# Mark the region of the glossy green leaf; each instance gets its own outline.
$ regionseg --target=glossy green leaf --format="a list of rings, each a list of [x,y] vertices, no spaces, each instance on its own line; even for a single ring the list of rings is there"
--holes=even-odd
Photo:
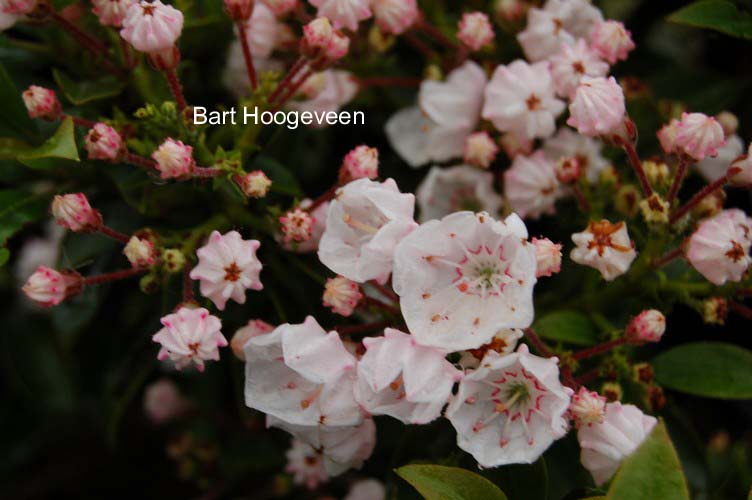
[[[26,152],[32,148],[29,145],[23,141],[12,138],[2,137],[4,138],[0,138],[0,160],[14,160],[20,154]]]
[[[607,496],[608,500],[635,500],[650,499],[673,500],[689,500],[689,493],[679,459],[666,430],[664,422],[660,421],[646,439],[634,453],[626,458],[612,480]]]
[[[685,7],[671,14],[667,19],[671,22],[718,31],[739,38],[752,39],[752,15],[747,12],[740,12],[732,1],[725,0],[700,0]]]
[[[0,134],[27,138],[35,136],[36,130],[36,126],[29,116],[21,97],[21,93],[14,84],[4,66],[0,63],[0,104]]]
[[[479,475],[465,469],[454,467],[431,465],[415,464],[401,467],[395,471],[401,477],[410,484],[427,500],[473,500],[477,499],[492,500],[507,500],[506,495],[493,483]]]
[[[92,101],[113,97],[119,95],[125,86],[125,82],[111,75],[109,75],[94,81],[87,81],[75,82],[69,78],[66,74],[54,68],[53,73],[53,77],[67,99],[73,104],[79,106]]]
[[[52,168],[60,164],[59,160],[69,160],[77,162],[80,161],[75,139],[73,122],[71,118],[67,118],[63,122],[52,137],[51,137],[40,146],[24,152],[18,155],[17,159],[22,163],[32,168],[39,169],[45,169]]]
[[[698,342],[678,346],[657,356],[652,362],[657,382],[668,388],[695,395],[723,399],[752,399],[752,352],[730,344],[714,342]]]
[[[573,311],[568,311],[557,311],[546,315],[540,318],[534,323],[533,327],[538,335],[549,340],[559,341],[577,345],[592,345],[597,343],[597,334],[594,325],[586,315]]]

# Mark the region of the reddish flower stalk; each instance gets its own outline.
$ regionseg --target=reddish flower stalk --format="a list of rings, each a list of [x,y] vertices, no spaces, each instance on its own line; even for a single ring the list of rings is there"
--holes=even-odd
[[[136,267],[138,268],[133,268],[87,277],[82,278],[82,284],[86,286],[100,284],[108,282],[121,280],[130,278],[146,272],[148,268],[144,267]]]
[[[410,77],[370,77],[368,78],[363,78],[359,80],[360,87],[363,89],[370,87],[419,87],[422,81],[420,78]]]
[[[746,306],[740,303],[733,301],[728,301],[728,305],[731,310],[744,318],[748,320],[752,320],[752,308]]]
[[[309,207],[305,209],[310,213],[312,212],[322,204],[334,198],[336,192],[339,187],[339,183],[336,183],[325,192],[314,200]]]
[[[587,213],[590,211],[590,204],[589,202],[582,192],[582,190],[576,185],[572,186],[574,195],[582,212]]]
[[[676,198],[680,189],[687,172],[689,166],[689,162],[684,158],[682,158],[678,166],[673,182],[666,200],[670,205]]]
[[[249,79],[251,83],[252,90],[257,90],[257,78],[252,56],[246,35],[245,34],[247,23],[247,21],[237,21],[237,25],[239,32],[239,36],[241,43],[242,50]]]
[[[546,345],[540,338],[532,328],[527,328],[523,330],[527,337],[541,356],[547,357],[551,357],[556,356]]]
[[[123,161],[137,166],[146,168],[152,170],[156,170],[156,163],[149,159],[135,154],[130,152],[126,152],[123,158]]]
[[[194,286],[194,282],[190,277],[190,270],[187,266],[183,271],[182,276],[182,285],[183,302],[195,302]]]
[[[210,167],[205,167],[193,166],[192,173],[193,177],[210,178],[219,176],[222,172],[222,170],[216,168]]]
[[[653,191],[636,150],[633,143],[626,141],[619,141],[622,147],[627,155],[631,165],[637,177],[643,191],[646,197],[650,197],[653,193]]]
[[[572,354],[572,359],[577,361],[600,355],[626,343],[628,339],[624,336],[589,348],[579,351]]]
[[[569,366],[562,366],[561,368],[562,380],[564,384],[576,391],[580,385],[577,381],[573,376],[571,370]]]
[[[128,43],[121,36],[120,41],[123,58],[125,66],[129,69],[133,69],[136,64],[133,54]]]
[[[310,67],[304,71],[302,75],[298,80],[293,83],[289,85],[289,89],[280,98],[275,107],[275,109],[281,108],[289,99],[293,97],[298,90],[307,80],[312,74]]]
[[[725,175],[715,181],[705,186],[702,190],[697,193],[685,204],[673,213],[670,218],[670,224],[674,224],[683,217],[706,197],[712,194],[719,189],[723,188],[728,181],[728,175]]]
[[[179,113],[182,113],[186,109],[187,105],[177,73],[174,68],[164,69],[164,73],[171,91],[176,101]]]
[[[306,60],[301,56],[292,66],[287,73],[279,83],[271,95],[269,97],[267,102],[272,103],[277,99],[284,89],[288,86],[290,82],[298,72],[302,69],[305,64]]]
[[[98,231],[104,235],[116,241],[126,244],[130,241],[130,236],[110,228],[103,224],[98,227]]]
[[[595,380],[601,376],[601,368],[594,368],[575,378],[576,382],[581,385],[586,385]]]
[[[366,296],[361,299],[360,305],[364,307],[373,307],[384,310],[390,314],[399,316],[401,313],[400,309],[372,297]]]
[[[75,116],[62,114],[61,120],[65,120],[67,118],[71,119],[75,125],[85,128],[89,129],[94,127],[97,122],[93,121],[83,118]]]
[[[391,321],[385,320],[381,321],[358,325],[348,326],[335,326],[335,330],[341,335],[357,334],[374,330],[379,330],[390,326],[394,323]]]
[[[683,251],[681,247],[678,247],[666,253],[662,256],[653,262],[653,267],[659,268],[671,262],[682,255]]]
[[[399,302],[400,298],[397,294],[385,286],[379,283],[374,280],[367,282],[383,295],[387,297],[394,302]]]
[[[441,45],[451,50],[455,50],[458,46],[436,27],[431,24],[424,19],[421,19],[415,23],[415,27],[420,30]]]

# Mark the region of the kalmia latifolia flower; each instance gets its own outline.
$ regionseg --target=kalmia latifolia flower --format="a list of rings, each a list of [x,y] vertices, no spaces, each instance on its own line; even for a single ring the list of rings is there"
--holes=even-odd
[[[286,242],[304,242],[310,239],[315,221],[313,217],[307,212],[298,207],[288,212],[283,216],[279,218],[284,236]]]
[[[290,424],[310,426],[323,425],[344,426],[361,424],[363,417],[353,394],[356,360],[346,349],[336,331],[325,332],[313,317],[308,316],[302,324],[282,324],[271,333],[251,338],[245,345],[246,369],[245,400],[247,406],[275,417]]]
[[[152,155],[152,157],[156,163],[156,167],[159,172],[162,179],[176,179],[189,177],[195,163],[193,157],[193,148],[179,140],[167,138]]]
[[[158,360],[171,359],[178,370],[182,369],[193,363],[200,372],[204,372],[206,360],[219,360],[219,347],[227,346],[227,341],[221,332],[221,321],[203,308],[180,307],[176,313],[168,314],[160,320],[163,326],[151,339],[162,346],[158,354]]]
[[[287,461],[285,468],[285,472],[292,474],[294,484],[302,485],[311,490],[315,490],[319,485],[328,481],[329,477],[324,467],[324,458],[322,453],[320,453],[310,445],[298,439],[292,439],[290,448],[285,454]]]
[[[543,145],[543,150],[547,158],[556,163],[563,158],[577,158],[579,167],[583,170],[586,177],[590,183],[596,183],[602,171],[610,165],[601,152],[603,144],[597,139],[579,134],[567,127],[561,127],[554,136],[546,140]]]
[[[516,349],[520,339],[524,336],[524,332],[520,329],[506,328],[501,328],[488,343],[484,344],[477,348],[461,351],[461,355],[458,364],[465,369],[476,369],[486,356],[502,356],[513,353]]]
[[[370,8],[370,0],[310,0],[311,4],[318,8],[317,13],[317,17],[324,17],[330,19],[335,28],[345,27],[352,31],[357,31],[358,23],[363,20],[370,18],[372,15]]]
[[[664,125],[657,131],[656,135],[659,140],[661,147],[666,154],[673,154],[676,150],[676,137],[678,132],[679,120],[673,119],[668,123]]]
[[[385,486],[380,481],[373,479],[366,479],[354,482],[343,500],[385,500],[387,497]]]
[[[378,149],[364,145],[360,145],[349,152],[344,158],[340,172],[340,178],[348,182],[356,179],[363,178],[374,179],[378,177],[379,155]]]
[[[262,3],[271,9],[276,16],[280,17],[294,10],[299,4],[299,0],[262,0]]]
[[[514,354],[503,356],[486,356],[477,370],[465,376],[447,409],[446,415],[456,430],[458,446],[472,455],[481,467],[493,467],[515,463],[533,463],[555,440],[564,436],[567,430],[566,414],[570,401],[571,389],[564,387],[559,380],[558,360],[554,358],[542,358],[529,353],[527,346],[522,344]]]
[[[503,173],[505,198],[511,207],[520,217],[537,219],[544,214],[553,214],[555,210],[555,202],[561,194],[559,182],[557,178],[555,164],[545,158],[544,152],[538,150],[530,156],[517,155],[510,168]]]
[[[133,267],[146,267],[154,264],[156,259],[154,245],[149,239],[132,236],[124,248],[123,253],[126,257]]]
[[[420,211],[420,220],[425,221],[433,219],[438,219],[457,211],[483,211],[493,214],[498,214],[503,204],[502,197],[493,189],[494,175],[490,172],[482,171],[476,168],[465,165],[460,165],[448,168],[432,167],[416,191],[416,197]]]
[[[485,13],[479,12],[464,13],[458,27],[457,38],[465,45],[473,51],[477,51],[491,43],[494,37],[494,32],[489,19]]]
[[[622,126],[626,112],[624,94],[622,89],[613,77],[606,78],[602,77],[589,77],[585,76],[581,80],[575,92],[574,98],[569,106],[570,116],[566,123],[577,129],[579,133],[588,136],[608,135],[614,133]]]
[[[744,141],[737,135],[726,136],[725,144],[717,149],[717,153],[715,157],[709,156],[698,162],[695,166],[698,171],[708,182],[712,182],[722,177],[728,173],[729,166],[737,160],[744,150]],[[735,184],[733,178],[729,182]]]
[[[489,342],[500,328],[524,328],[529,326],[534,316],[532,294],[536,279],[536,260],[534,247],[527,240],[527,230],[521,219],[514,213],[503,221],[498,221],[486,213],[456,212],[440,220],[431,220],[421,225],[401,242],[395,251],[393,286],[400,299],[400,306],[408,328],[418,343],[450,351],[473,349]]]
[[[51,206],[51,212],[57,224],[70,230],[76,232],[87,232],[96,231],[102,224],[102,217],[100,213],[91,207],[87,198],[83,193],[71,193],[73,194],[57,195],[53,198]]]
[[[612,20],[607,20],[595,24],[591,36],[591,46],[601,57],[610,63],[613,64],[620,60],[626,60],[629,53],[636,47],[631,37],[631,33],[625,29],[623,23]]]
[[[286,107],[301,112],[307,112],[323,114],[330,112],[337,112],[357,94],[358,86],[352,74],[347,71],[330,69],[311,76],[301,88],[307,99],[289,102]],[[315,121],[312,127],[321,128],[328,126],[325,122],[320,125]]]
[[[516,133],[519,137],[530,139],[550,137],[556,129],[555,118],[561,114],[565,107],[564,103],[555,97],[553,82],[546,62],[531,64],[521,60],[516,60],[510,64],[497,67],[486,89],[482,115],[485,119],[490,120],[499,131]]]
[[[689,239],[686,249],[686,257],[693,267],[709,281],[719,286],[723,285],[728,281],[739,282],[752,262],[749,254],[752,241],[752,218],[748,217],[743,211],[736,209],[729,209],[703,221]]]
[[[252,319],[248,321],[247,325],[237,330],[230,341],[230,345],[234,355],[239,359],[243,361],[246,361],[244,350],[246,344],[250,339],[273,331],[275,327],[259,319]]]
[[[643,414],[637,407],[616,402],[607,404],[603,421],[580,427],[577,434],[578,440],[582,449],[581,454],[582,465],[591,473],[596,484],[601,485],[610,479],[616,471],[623,460],[636,450],[653,429],[657,422],[656,418]]]
[[[92,0],[92,11],[99,19],[100,24],[104,26],[112,26],[117,28],[121,27],[127,11],[131,5],[137,3],[137,0]]]
[[[608,73],[609,67],[584,40],[580,39],[572,45],[566,44],[562,45],[561,50],[549,59],[550,70],[554,86],[558,95],[569,99],[573,97],[579,83],[584,76],[593,77],[605,77]]]
[[[223,235],[216,231],[212,231],[207,244],[197,250],[198,265],[190,271],[190,278],[194,280],[200,280],[200,290],[202,295],[212,300],[219,310],[224,310],[227,301],[231,299],[240,304],[244,304],[246,299],[245,289],[260,290],[264,288],[258,276],[263,266],[255,254],[260,245],[259,240],[244,240],[237,231],[231,231]]]
[[[323,305],[332,309],[333,312],[346,317],[351,315],[363,297],[358,284],[342,276],[336,276],[338,277],[327,279],[323,296]]]
[[[722,147],[725,142],[725,136],[722,127],[714,117],[709,117],[701,113],[683,113],[681,119],[677,125],[674,143],[674,147],[676,151],[698,161],[702,160],[707,156],[716,156],[718,148]]]
[[[85,146],[90,159],[97,160],[105,160],[113,162],[117,161],[121,156],[125,149],[122,137],[115,129],[101,122],[94,125],[88,132],[84,139]]]
[[[47,307],[58,305],[67,298],[80,292],[82,285],[81,277],[77,273],[70,271],[64,271],[60,272],[45,266],[39,266],[35,272],[30,276],[22,288],[22,290],[27,297],[40,305]]]
[[[553,242],[547,238],[539,239],[533,237],[532,242],[535,249],[536,261],[536,277],[549,277],[561,271],[562,254],[561,251],[562,245]]]
[[[477,132],[469,135],[465,140],[464,153],[464,161],[468,164],[487,169],[496,157],[499,151],[499,147],[487,132]]]
[[[412,26],[419,16],[419,12],[416,0],[372,0],[371,7],[377,24],[382,32],[395,35],[399,35]]]
[[[334,272],[354,281],[363,282],[373,279],[383,283],[387,280],[392,270],[394,250],[398,243],[418,225],[413,220],[415,197],[411,194],[404,194],[400,192],[394,180],[388,179],[381,183],[364,178],[353,181],[339,189],[335,198],[330,205],[325,230],[320,241],[318,255],[322,263]]]
[[[752,187],[752,144],[750,144],[746,154],[740,156],[733,161],[729,170],[729,180],[732,185],[747,188]]]
[[[264,198],[267,194],[272,184],[272,182],[266,174],[263,171],[257,170],[236,178],[236,181],[245,195],[252,198]]]
[[[368,337],[362,340],[367,350],[358,363],[358,378],[355,390],[355,398],[366,410],[375,415],[389,415],[405,423],[425,424],[439,417],[442,409],[448,400],[455,382],[461,379],[462,373],[445,359],[445,352],[434,348],[418,345],[414,337],[400,331],[388,328],[382,337]]]
[[[181,394],[176,384],[168,378],[163,378],[154,382],[147,386],[144,392],[143,406],[145,414],[150,421],[155,424],[163,424],[181,416],[189,407],[189,403]]]
[[[142,0],[141,2],[130,5],[122,22],[123,27],[120,32],[121,37],[134,47],[138,51],[146,53],[158,53],[172,48],[181,34],[184,20],[181,12],[170,5],[163,4],[160,0],[148,1]]]
[[[606,405],[606,398],[595,392],[588,391],[587,387],[581,386],[577,393],[572,396],[569,408],[569,415],[572,419],[576,428],[602,423],[605,417]]]
[[[666,324],[665,316],[661,312],[653,309],[643,311],[629,322],[625,331],[625,335],[631,344],[639,344],[659,342],[665,332]]]
[[[32,85],[22,93],[22,99],[31,118],[41,118],[51,120],[55,120],[59,118],[62,112],[61,105],[54,91],[40,86]]]
[[[572,239],[576,246],[570,254],[571,259],[576,263],[589,266],[598,270],[606,281],[610,281],[627,272],[637,254],[628,234],[627,227],[623,221],[613,224],[607,220],[602,220],[598,222],[592,220],[585,231],[573,234]]]

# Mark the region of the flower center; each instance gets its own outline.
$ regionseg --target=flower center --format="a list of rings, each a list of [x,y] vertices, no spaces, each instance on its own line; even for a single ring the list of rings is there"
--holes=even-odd
[[[533,111],[539,108],[541,104],[541,99],[534,94],[531,94],[526,101],[527,108],[531,111]]]
[[[730,258],[734,262],[738,262],[743,259],[746,255],[745,251],[741,244],[735,241],[731,242],[732,247],[725,255]]]
[[[577,61],[572,64],[572,67],[574,71],[574,72],[580,74],[584,74],[585,72],[585,68],[582,62],[581,61]]]
[[[623,221],[616,224],[609,223],[611,222],[604,220],[600,222],[591,222],[589,225],[588,230],[592,235],[592,239],[588,244],[588,249],[597,249],[599,256],[602,256],[606,248],[612,248],[620,252],[627,252],[631,250],[631,248],[613,243],[611,235],[623,228]]]
[[[460,261],[455,269],[458,276],[455,281],[458,290],[463,293],[477,295],[484,297],[488,295],[499,295],[503,290],[507,282],[511,280],[508,270],[509,266],[503,256],[503,247],[499,247],[497,254],[487,247],[481,246],[476,252],[468,251],[462,261]]]
[[[225,281],[235,282],[239,279],[241,274],[241,270],[234,261],[228,266],[224,269],[225,273],[225,278],[224,276]]]
[[[156,7],[153,5],[142,5],[141,8],[142,6],[143,15],[149,15],[149,16],[153,15],[154,11]]]

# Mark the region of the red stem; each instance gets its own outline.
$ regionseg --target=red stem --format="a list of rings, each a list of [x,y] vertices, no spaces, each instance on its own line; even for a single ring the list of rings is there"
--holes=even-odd
[[[269,103],[273,103],[279,96],[282,91],[289,83],[305,64],[306,60],[301,56],[293,65],[288,71],[287,73],[279,83],[271,95],[269,96],[268,101]]]
[[[92,128],[96,125],[97,121],[92,121],[87,119],[75,116],[62,114],[61,121],[67,118],[71,118],[75,125],[86,128]]]
[[[365,332],[373,330],[382,329],[388,327],[393,324],[392,321],[384,320],[365,324],[349,326],[336,326],[335,329],[340,335],[356,334]]]
[[[124,63],[127,68],[131,69],[135,67],[136,62],[131,51],[129,44],[121,36],[120,40]]]
[[[752,309],[744,305],[734,301],[728,301],[728,304],[731,310],[748,320],[752,320]]]
[[[210,167],[204,167],[194,166],[192,170],[192,177],[210,178],[219,176],[222,172],[222,170],[216,168]]]
[[[645,173],[642,163],[633,144],[627,141],[620,141],[623,149],[627,155],[631,165],[633,168],[644,193],[646,197],[650,197],[654,193]]]
[[[572,186],[574,195],[582,212],[587,213],[590,211],[590,204],[589,202],[582,192],[582,190],[576,185]]]
[[[661,257],[657,259],[653,263],[653,267],[659,268],[671,262],[682,255],[683,251],[681,247],[678,247],[666,253]]]
[[[174,68],[164,69],[164,73],[171,91],[176,101],[177,106],[180,113],[184,111],[187,106],[180,82],[177,73]]]
[[[82,284],[86,286],[91,285],[95,285],[107,282],[126,279],[146,272],[148,268],[144,267],[136,267],[125,270],[116,271],[93,276],[82,278]]]
[[[387,297],[394,302],[398,303],[400,301],[400,297],[394,292],[385,286],[379,283],[374,280],[367,282],[383,295]]]
[[[561,372],[564,385],[566,385],[576,391],[580,385],[573,376],[571,370],[569,366],[561,366]]]
[[[369,307],[369,306],[381,309],[391,314],[399,316],[401,314],[401,310],[398,308],[381,301],[372,297],[366,296],[361,299],[360,305],[364,307]]]
[[[689,166],[689,162],[684,158],[682,158],[677,168],[676,174],[668,195],[666,201],[671,205],[677,196],[687,172]]]
[[[298,90],[312,74],[311,68],[305,70],[300,78],[289,86],[289,90],[281,97],[275,107],[275,109],[279,109],[292,97],[293,97]]]
[[[546,345],[540,338],[532,328],[525,328],[524,332],[539,354],[545,357],[554,357],[555,355]]]
[[[146,168],[152,170],[156,170],[156,163],[149,159],[135,154],[131,152],[126,152],[122,160],[137,166]]]
[[[309,207],[305,209],[310,213],[312,212],[322,204],[334,198],[336,192],[339,187],[339,183],[336,183],[325,192],[314,200]]]
[[[370,87],[419,87],[422,81],[420,78],[410,77],[370,77],[368,78],[363,78],[359,80],[360,87],[364,89]]]
[[[126,244],[130,241],[130,236],[110,228],[103,224],[98,227],[99,232],[108,237],[112,239],[120,242]]]
[[[257,89],[257,78],[252,56],[246,34],[247,21],[237,21],[237,25],[239,32],[239,36],[241,43],[242,50],[251,86],[254,91]]]
[[[706,197],[724,186],[728,181],[728,175],[725,175],[715,181],[707,185],[700,191],[696,194],[686,203],[675,211],[670,218],[670,224],[674,224],[683,217]]]
[[[190,277],[190,270],[186,267],[183,271],[183,302],[195,302],[194,286],[194,282]]]
[[[623,345],[627,342],[627,338],[623,336],[622,337],[579,351],[572,354],[572,359],[578,361],[599,355],[609,351],[616,347]]]

